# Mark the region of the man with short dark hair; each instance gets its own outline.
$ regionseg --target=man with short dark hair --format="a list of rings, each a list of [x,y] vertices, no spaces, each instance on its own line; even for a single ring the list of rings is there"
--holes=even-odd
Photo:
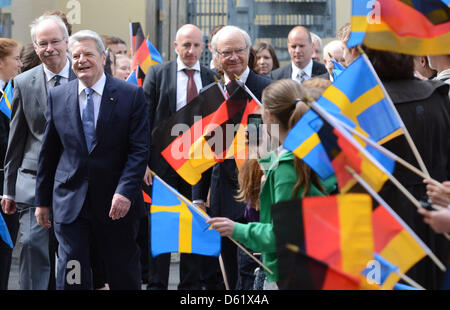
[[[297,26],[291,30],[288,36],[288,49],[291,59],[291,63],[285,66],[271,72],[269,76],[274,80],[284,79],[284,78],[296,80],[300,83],[313,77],[327,73],[327,71],[324,65],[312,59],[313,52],[313,48],[311,34],[308,29],[302,26]]]

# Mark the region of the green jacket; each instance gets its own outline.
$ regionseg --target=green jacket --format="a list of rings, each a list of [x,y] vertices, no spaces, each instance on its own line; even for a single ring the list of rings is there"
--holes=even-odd
[[[269,157],[259,160],[264,167],[269,167],[269,169],[265,169],[266,180],[263,185],[260,197],[260,222],[254,222],[246,224],[236,223],[234,228],[232,237],[254,251],[262,253],[262,261],[264,265],[270,269],[273,273],[271,276],[266,270],[267,280],[270,282],[278,281],[278,271],[276,249],[276,242],[273,230],[273,224],[271,214],[271,205],[275,204],[279,202],[293,200],[292,191],[298,179],[294,166],[294,155],[287,150],[278,157],[273,152]],[[327,180],[323,185],[328,194],[336,188],[336,180],[334,177]],[[307,196],[323,196],[317,187],[313,186]],[[301,187],[296,198],[302,198],[303,187]]]

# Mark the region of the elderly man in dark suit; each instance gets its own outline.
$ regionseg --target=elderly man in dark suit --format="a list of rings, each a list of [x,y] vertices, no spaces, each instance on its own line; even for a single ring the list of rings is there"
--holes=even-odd
[[[285,66],[275,70],[270,73],[270,78],[274,80],[287,79],[292,79],[298,81],[300,83],[313,77],[327,73],[327,71],[324,65],[312,59],[313,49],[311,34],[308,29],[302,26],[297,26],[291,30],[288,36],[288,49],[291,59],[291,63]]]
[[[251,40],[248,34],[240,28],[232,26],[226,26],[219,31],[213,38],[212,43],[213,50],[216,54],[217,60],[224,72],[224,79],[226,84],[237,76],[259,100],[261,100],[262,92],[272,81],[263,75],[259,75],[250,70],[248,66],[249,50],[252,45]],[[234,159],[228,159],[221,163],[216,165],[211,169],[204,173],[201,181],[193,189],[193,200],[197,205],[202,206],[207,198],[208,192],[210,189],[210,199],[211,217],[224,216],[240,222],[245,221],[244,216],[245,205],[235,200],[237,193],[238,184],[237,179],[237,167]],[[222,250],[221,254],[224,262],[227,277],[231,289],[234,289],[238,280],[238,266],[237,247],[227,238],[222,238]]]
[[[12,104],[12,114],[8,146],[5,159],[4,195],[1,203],[4,212],[8,214],[14,213],[17,207],[20,211],[20,222],[22,250],[20,256],[19,283],[21,289],[43,290],[49,287],[50,274],[54,268],[50,262],[55,253],[49,253],[49,237],[52,232],[38,225],[34,214],[35,184],[38,158],[41,147],[45,124],[45,112],[47,108],[47,92],[56,86],[65,84],[76,78],[70,67],[70,62],[66,54],[68,39],[68,31],[63,21],[58,16],[42,16],[34,21],[31,26],[31,36],[35,50],[43,64],[17,76],[14,81],[15,88]]]
[[[146,168],[149,144],[147,106],[142,88],[105,75],[104,66],[106,58],[104,46],[100,36],[93,31],[85,30],[72,35],[69,40],[69,49],[72,55],[73,69],[78,78],[49,92],[46,128],[39,160],[36,185],[36,216],[40,225],[47,227],[51,224],[48,219],[49,207],[53,210],[55,233],[59,243],[57,289],[92,289],[90,255],[90,244],[95,245],[104,262],[107,280],[111,289],[140,289],[140,251],[136,241],[139,220],[145,214],[141,184]]]
[[[150,67],[145,79],[143,87],[150,110],[150,116],[151,132],[171,116],[191,101],[200,91],[203,87],[214,82],[214,72],[200,65],[199,60],[204,48],[203,38],[201,30],[194,25],[188,24],[181,27],[177,32],[174,47],[177,54],[177,59],[163,64]],[[192,187],[175,172],[158,152],[154,151],[157,140],[153,138],[153,144],[150,151],[149,167],[158,175],[187,198],[191,199]],[[202,257],[195,254],[181,254],[180,263],[180,278],[179,289],[201,289],[200,270],[202,262]],[[167,289],[170,263],[170,254],[162,254],[154,258],[150,257],[148,289]]]

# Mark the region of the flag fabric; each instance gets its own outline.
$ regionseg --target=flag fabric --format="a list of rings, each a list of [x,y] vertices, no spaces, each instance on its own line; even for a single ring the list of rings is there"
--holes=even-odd
[[[292,152],[310,166],[321,179],[324,180],[335,174],[329,159],[317,133],[318,129],[322,126],[322,122],[318,115],[313,111],[309,109],[301,118],[293,128],[289,132],[283,144],[284,148]]]
[[[388,176],[378,163],[377,161],[369,157],[367,152],[359,146],[357,141],[351,139],[345,132],[333,127],[325,120],[323,125],[318,131],[318,135],[321,141],[334,169],[341,193],[349,191],[357,182],[352,175],[348,172],[346,167],[350,167],[361,177],[378,193],[384,184],[388,180]],[[395,162],[385,156],[385,161],[384,165],[390,167],[388,173],[392,174],[395,166]]]
[[[188,104],[178,111],[160,126],[156,128],[152,134],[153,139],[157,139],[162,142],[157,144],[160,149],[154,151],[160,153],[174,170],[185,180],[192,185],[196,184],[201,178],[202,172],[207,170],[209,166],[204,167],[199,164],[193,165],[191,158],[191,149],[193,144],[202,137],[205,131],[210,130],[212,119],[217,116],[215,112],[225,105],[225,97],[219,84],[215,83],[205,89]],[[194,156],[193,161],[197,158],[201,158],[201,156]]]
[[[370,196],[366,194],[348,194],[344,195],[339,195],[323,197],[308,197],[303,199],[302,204],[302,213],[305,235],[305,247],[306,253],[317,259],[321,260],[336,268],[353,275],[357,277],[366,266],[368,261],[373,260],[373,235],[371,219],[372,207],[372,201]]]
[[[332,60],[332,61],[334,68],[332,71],[333,75],[333,81],[335,81],[340,74],[345,70],[345,67],[338,62],[333,59]]]
[[[372,218],[374,237],[375,252],[393,265],[397,267],[400,272],[404,274],[419,261],[427,255],[426,251],[403,225],[385,208],[381,206],[377,206],[372,213]],[[384,289],[390,289],[399,281],[400,277],[395,273],[391,273],[382,283]]]
[[[136,71],[132,71],[126,81],[132,83],[136,85],[138,85],[138,81]],[[141,84],[140,86],[142,86]]]
[[[187,204],[175,190],[162,182],[156,176],[153,180],[152,197],[152,204],[150,208],[151,230],[151,252],[154,257],[161,254],[174,252],[183,253],[191,253],[219,257],[221,248],[221,238],[218,232],[210,228],[206,223],[207,215],[197,208],[195,210],[191,203]],[[200,211],[204,215],[199,215]]]
[[[360,288],[375,288],[366,283],[361,272],[366,266],[368,261],[373,259],[373,235],[371,221],[371,204],[370,196],[363,194],[344,195],[321,197],[309,197],[302,200],[295,200],[282,202],[272,205],[271,211],[273,220],[273,227],[276,238],[277,248],[279,279],[280,283],[287,283],[296,267],[297,262],[291,256],[286,256],[285,248],[287,244],[298,246],[299,250],[316,259],[325,263],[332,268],[361,280]]]
[[[417,288],[407,285],[399,283],[395,284],[395,285],[393,289],[396,290],[418,290]]]
[[[2,215],[1,213],[0,215],[0,236],[3,241],[11,248],[14,248],[13,242],[10,235],[9,231]]]
[[[344,272],[310,256],[302,251],[294,251],[286,247],[281,246],[277,249],[278,265],[288,266],[291,268],[281,268],[289,272],[279,274],[279,282],[281,290],[358,290],[360,287],[360,279]]]
[[[223,92],[217,83],[199,94],[193,101],[179,111],[153,133],[153,137],[163,138],[161,154],[176,172],[187,182],[192,185],[196,184],[201,178],[202,173],[217,163],[241,154],[245,147],[245,133],[243,129],[247,122],[247,116],[259,107],[243,87],[234,80],[235,90],[229,98],[225,99]],[[176,132],[174,137],[172,132],[175,125],[180,129],[180,124],[184,124],[182,130]]]
[[[0,8],[3,8],[11,5],[11,0],[0,0]]]
[[[363,275],[370,278],[370,280],[376,282],[383,289],[392,289],[392,287],[387,288],[383,286],[388,278],[393,274],[397,272],[399,268],[395,266],[378,254],[374,252],[373,262],[369,264],[370,266],[362,271]]]
[[[10,80],[7,85],[4,91],[0,101],[0,111],[6,115],[10,120],[11,118],[11,104],[13,97],[13,93],[14,89],[12,85],[12,80]]]
[[[380,0],[372,2],[370,1],[352,0],[352,17],[351,21],[352,32],[348,43],[348,47],[352,47],[360,44],[364,44],[370,48],[389,51],[420,56],[427,55],[431,55],[450,54],[450,45],[442,42],[450,42],[450,21],[449,0]],[[373,8],[370,4],[374,4]]]
[[[143,195],[144,203],[146,203],[150,204],[152,202],[151,197],[151,186],[149,186],[143,182],[142,181],[142,186],[143,190],[142,191]]]
[[[129,26],[130,26],[131,46],[132,54],[135,55],[137,51],[142,44],[145,40],[144,32],[143,31],[141,26],[139,22],[130,22]]]
[[[284,145],[286,149],[290,150],[307,164],[324,180],[335,172],[341,192],[344,193],[351,189],[356,182],[352,175],[344,167],[349,166],[378,192],[389,177],[386,173],[392,173],[395,167],[395,162],[368,144],[364,150],[357,141],[347,134],[345,134],[345,130],[332,128],[338,126],[335,122],[331,125],[312,110],[309,110],[299,121],[289,133],[285,140]],[[325,113],[327,113],[313,102],[313,108]]]
[[[130,23],[130,29],[132,40],[132,49],[133,53],[132,58],[132,70],[135,70],[138,65],[145,74],[146,74],[150,66],[164,62],[158,50],[154,46],[149,39],[146,39],[142,29],[140,23]]]
[[[144,33],[141,26],[139,22],[130,22],[130,32],[132,47],[132,64],[131,68],[133,72],[128,79],[129,81],[134,83],[139,86],[142,86],[146,74],[149,68],[154,65],[163,63],[163,59],[159,52],[149,39],[144,37]]]
[[[327,88],[317,102],[320,106],[337,118],[345,122],[351,126],[356,126],[355,129],[379,144],[382,144],[402,134],[401,128],[402,123],[397,116],[377,79],[374,75],[365,57],[359,57],[347,68],[343,71],[330,87]]]

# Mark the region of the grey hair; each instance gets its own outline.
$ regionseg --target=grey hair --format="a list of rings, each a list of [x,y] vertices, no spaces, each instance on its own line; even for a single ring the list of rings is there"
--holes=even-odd
[[[65,24],[62,19],[58,16],[54,15],[50,15],[46,16],[41,16],[33,21],[30,25],[30,30],[32,42],[37,45],[36,38],[36,27],[42,22],[48,20],[53,20],[60,28],[63,34],[64,35],[63,40],[68,38],[69,36],[67,28]]]
[[[105,53],[105,46],[102,39],[99,34],[91,30],[81,30],[70,36],[69,40],[68,49],[69,47],[69,52],[72,53],[72,52],[71,48],[74,43],[79,42],[85,40],[91,40],[95,42],[97,51],[101,54]]]
[[[311,38],[313,42],[316,41],[319,43],[319,46],[322,51],[323,47],[323,42],[321,38],[316,34],[312,32],[310,33],[311,37]]]
[[[226,34],[233,33],[240,33],[243,37],[245,41],[246,45],[246,48],[248,53],[250,52],[250,48],[252,45],[251,39],[248,33],[240,28],[235,26],[225,26],[216,33],[213,37],[211,41],[211,45],[217,57],[217,41],[221,39],[220,38]]]

